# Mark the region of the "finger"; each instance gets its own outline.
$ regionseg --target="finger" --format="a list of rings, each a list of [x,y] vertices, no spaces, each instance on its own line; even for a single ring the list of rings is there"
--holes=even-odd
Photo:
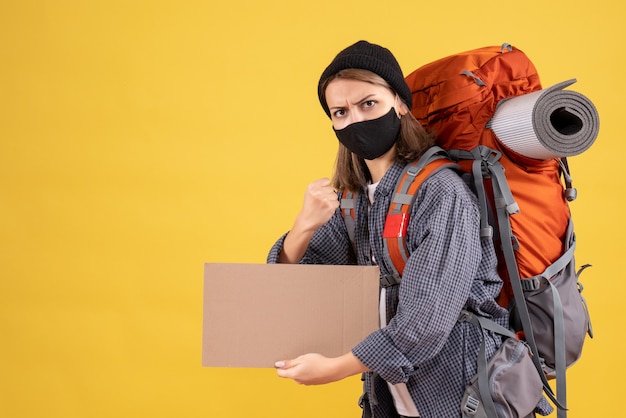
[[[289,369],[282,369],[278,368],[277,371],[277,375],[282,378],[291,378],[291,374]]]
[[[276,369],[285,369],[283,370],[289,369],[295,366],[295,362],[292,360],[282,360],[280,361],[276,361],[274,365]]]

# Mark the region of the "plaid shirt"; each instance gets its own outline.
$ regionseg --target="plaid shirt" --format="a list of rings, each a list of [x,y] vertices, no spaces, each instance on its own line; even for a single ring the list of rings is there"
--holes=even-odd
[[[410,255],[405,268],[401,284],[387,288],[386,297],[387,325],[369,335],[351,351],[373,372],[365,373],[364,386],[374,417],[393,418],[399,417],[386,383],[405,383],[422,418],[438,418],[461,417],[460,404],[466,385],[476,373],[476,360],[482,334],[473,324],[458,322],[460,311],[465,308],[482,316],[494,318],[500,324],[506,326],[508,319],[507,311],[494,302],[502,284],[496,270],[496,256],[491,240],[479,238],[479,212],[475,197],[457,173],[447,168],[432,174],[421,186],[412,210],[406,239]],[[370,208],[365,187],[357,197],[355,238],[357,253],[353,249],[340,210],[314,234],[301,263],[342,265],[347,264],[371,265],[373,255],[384,275],[392,272],[383,249],[382,231],[396,182],[404,166],[396,163],[387,172],[376,189],[374,202]],[[487,353],[490,357],[500,344],[500,338],[486,332]],[[268,256],[268,263],[276,263],[284,240],[284,235],[273,246]],[[549,406],[544,400],[541,405],[549,412]]]

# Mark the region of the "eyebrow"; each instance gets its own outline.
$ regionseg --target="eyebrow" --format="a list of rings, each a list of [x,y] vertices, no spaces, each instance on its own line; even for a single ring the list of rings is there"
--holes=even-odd
[[[362,103],[369,100],[373,97],[377,96],[377,94],[376,93],[372,93],[357,101],[351,104],[356,105]],[[330,106],[329,109],[342,109],[345,107],[343,106]]]

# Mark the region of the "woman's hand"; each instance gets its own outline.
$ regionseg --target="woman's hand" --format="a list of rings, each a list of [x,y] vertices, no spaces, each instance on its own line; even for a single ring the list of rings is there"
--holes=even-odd
[[[339,206],[339,201],[336,192],[331,185],[331,181],[327,178],[321,178],[309,184],[306,190],[304,198],[303,206],[296,220],[296,226],[303,230],[314,231],[326,223],[331,218],[335,211]]]
[[[337,381],[353,375],[367,371],[368,370],[351,352],[339,357],[330,358],[314,353],[307,354],[300,356],[295,359],[276,362],[277,373],[279,377],[289,378],[300,384],[311,385],[316,385],[329,383]]]
[[[281,263],[296,263],[301,259],[304,254],[312,236],[316,230],[327,222],[333,215],[335,211],[339,206],[339,201],[336,193],[331,184],[330,178],[322,178],[309,184],[305,193],[303,206],[296,219],[292,228],[284,241],[283,248],[278,261]]]

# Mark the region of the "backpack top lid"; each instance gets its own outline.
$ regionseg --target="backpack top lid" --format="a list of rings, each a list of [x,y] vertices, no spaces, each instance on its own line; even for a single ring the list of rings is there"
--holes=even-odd
[[[445,149],[472,150],[479,145],[486,125],[493,115],[500,100],[541,90],[541,84],[536,68],[522,51],[506,43],[501,46],[489,46],[456,54],[434,61],[415,70],[405,78],[411,90],[413,103],[412,112],[425,128],[436,134],[438,145]]]

